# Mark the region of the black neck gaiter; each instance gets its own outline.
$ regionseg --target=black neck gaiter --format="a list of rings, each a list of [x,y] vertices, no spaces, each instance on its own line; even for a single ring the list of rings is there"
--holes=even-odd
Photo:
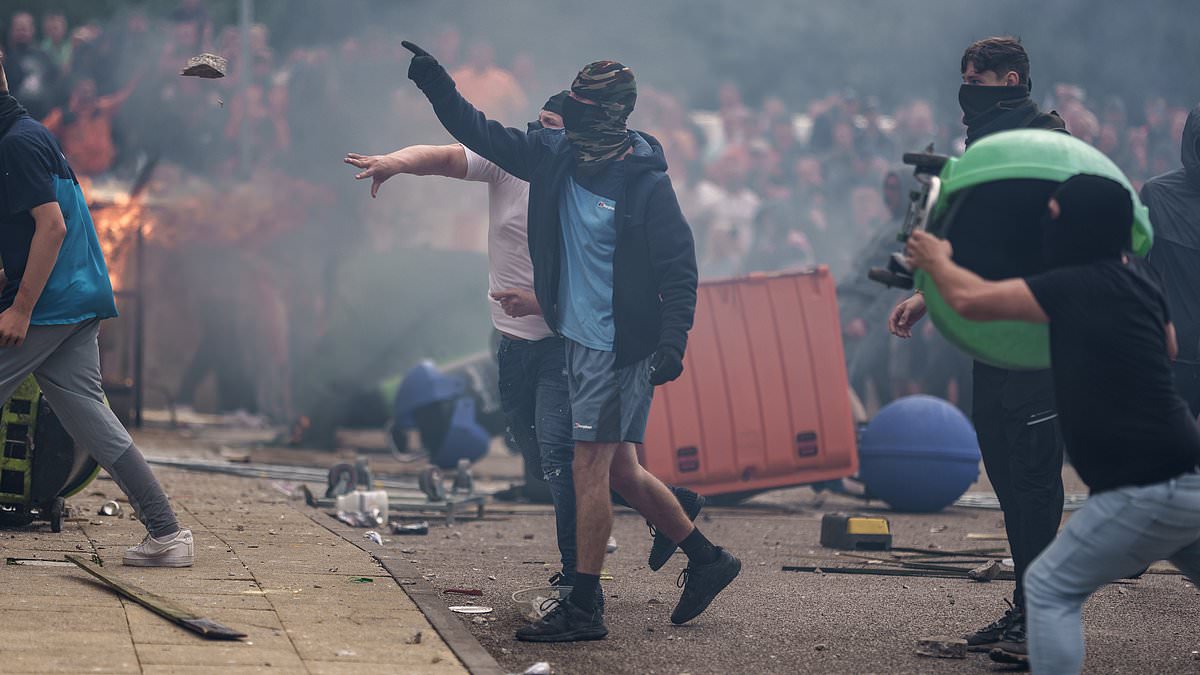
[[[962,120],[967,129],[967,144],[969,145],[982,136],[999,131],[1025,127],[1039,112],[1037,105],[1030,99],[1030,89],[1026,85],[1010,86],[991,86],[962,84],[959,91],[959,102],[964,114]]]

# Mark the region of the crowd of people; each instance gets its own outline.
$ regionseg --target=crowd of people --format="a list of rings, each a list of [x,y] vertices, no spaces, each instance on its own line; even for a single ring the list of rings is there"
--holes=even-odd
[[[248,37],[250,64],[240,64],[243,38],[237,26],[216,26],[199,0],[181,0],[173,12],[157,18],[136,9],[106,21],[70,27],[62,14],[18,12],[7,19],[3,34],[12,93],[59,138],[77,174],[131,181],[140,163],[151,154],[218,185],[270,170],[310,184],[337,185],[346,209],[356,212],[377,243],[483,250],[486,210],[436,187],[405,191],[404,227],[398,235],[394,223],[376,223],[341,180],[336,158],[347,149],[390,138],[397,144],[445,137],[401,76],[409,54],[380,26],[331,44],[277,45],[266,25],[254,24]],[[957,111],[939,110],[930,100],[915,98],[886,105],[879,98],[845,89],[804,103],[771,97],[752,103],[732,81],[719,85],[715,110],[695,110],[687,93],[643,83],[631,125],[655,135],[663,145],[682,208],[695,233],[701,279],[826,264],[840,283],[861,277],[878,240],[895,231],[905,212],[910,179],[898,156],[933,143],[939,152],[960,153],[965,143]],[[1134,185],[1179,166],[1178,147],[1187,111],[1154,94],[1141,101],[1091,97],[1078,85],[1058,84],[1036,93],[1044,109],[1057,109],[1073,135],[1100,148],[1124,170]],[[844,334],[856,389],[875,406],[905,394],[929,391],[968,408],[960,385],[967,362],[929,329],[921,336],[922,346],[899,354],[884,337],[885,314],[875,303],[850,300],[842,304]],[[453,26],[444,26],[430,43],[465,95],[495,118],[518,128],[534,116],[536,103],[561,88],[529,51],[518,51],[503,64],[486,40],[466,40]],[[190,55],[214,52],[228,59],[226,77],[216,81],[178,76]]]

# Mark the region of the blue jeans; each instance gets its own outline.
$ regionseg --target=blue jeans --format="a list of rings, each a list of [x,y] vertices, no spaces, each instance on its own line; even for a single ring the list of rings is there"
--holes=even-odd
[[[540,472],[549,486],[555,509],[557,540],[562,564],[563,584],[572,584],[576,570],[576,515],[572,465],[574,454],[570,400],[567,381],[564,340],[555,336],[537,341],[524,341],[503,337],[498,351],[499,385],[502,407],[506,416],[510,434],[527,461],[534,457],[540,464]]]
[[[1170,480],[1147,486],[1122,488],[1093,495],[1069,521],[1051,545],[1030,565],[1025,580],[1029,660],[1034,675],[1079,674],[1084,658],[1084,640],[1081,618],[1082,605],[1092,593],[1106,583],[1138,573],[1157,560],[1168,559],[1195,583],[1200,584],[1200,473],[1191,472]]]

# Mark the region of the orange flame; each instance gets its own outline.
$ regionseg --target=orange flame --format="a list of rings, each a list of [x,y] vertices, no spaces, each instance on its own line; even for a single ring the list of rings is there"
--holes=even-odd
[[[102,251],[108,266],[110,279],[115,291],[124,287],[123,282],[139,225],[143,228],[143,237],[150,239],[155,229],[155,222],[149,210],[141,200],[132,198],[128,193],[119,192],[105,193],[101,199],[94,199],[97,195],[91,192],[91,183],[81,176],[80,182],[85,194],[93,198],[89,208]]]

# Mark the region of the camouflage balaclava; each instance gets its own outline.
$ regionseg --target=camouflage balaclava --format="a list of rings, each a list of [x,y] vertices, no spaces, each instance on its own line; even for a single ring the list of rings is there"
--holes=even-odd
[[[574,147],[578,169],[587,172],[599,171],[609,161],[622,157],[631,146],[631,140],[626,126],[626,122],[636,103],[636,84],[633,73],[628,67],[613,61],[597,61],[586,66],[580,71],[571,86],[571,93],[580,98],[595,101],[593,105],[570,97],[563,102],[563,118],[567,136]]]

